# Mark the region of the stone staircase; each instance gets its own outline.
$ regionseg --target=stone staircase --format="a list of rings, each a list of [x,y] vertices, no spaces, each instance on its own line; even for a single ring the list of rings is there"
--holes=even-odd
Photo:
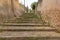
[[[0,38],[5,38],[6,40],[30,40],[31,39],[31,40],[59,40],[60,38],[59,38],[60,37],[60,33],[55,32],[55,28],[51,27],[48,24],[42,24],[38,22],[28,22],[28,21],[23,21],[23,22],[16,22],[16,20],[10,20],[5,22],[0,27],[1,32],[0,32]],[[26,36],[27,38],[25,38]],[[32,37],[32,39],[30,37]],[[29,38],[27,39],[27,38]],[[23,38],[24,37],[24,38]]]

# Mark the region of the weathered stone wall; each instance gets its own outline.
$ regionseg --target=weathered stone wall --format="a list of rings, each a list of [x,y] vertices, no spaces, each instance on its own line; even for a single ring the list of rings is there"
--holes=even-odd
[[[14,0],[10,1],[12,0],[0,0],[0,21],[1,21],[5,20],[9,18],[9,19],[15,17],[14,15],[16,15],[16,17],[19,17],[23,12],[24,14],[24,8],[17,2],[19,1]],[[14,13],[13,11],[14,9]]]
[[[41,10],[42,4],[41,6],[42,1],[43,0],[39,1],[41,0],[38,0],[37,7],[36,5],[37,11],[41,11]]]
[[[47,22],[49,22],[51,26],[55,27],[60,33],[60,7],[59,9],[60,5],[60,0],[43,0],[42,2],[41,13],[44,21],[45,20]]]
[[[15,1],[13,0],[14,6],[14,10],[17,17],[18,17],[23,13],[25,12],[24,7],[24,5],[18,3],[18,1]]]
[[[8,18],[10,18],[14,17],[11,7],[11,1],[9,0],[0,0],[0,21],[2,21]]]

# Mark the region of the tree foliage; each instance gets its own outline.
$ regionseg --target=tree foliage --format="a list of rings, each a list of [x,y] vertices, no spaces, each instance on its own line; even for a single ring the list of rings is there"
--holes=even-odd
[[[31,5],[32,10],[35,10],[35,5],[36,7],[37,2],[33,2]]]

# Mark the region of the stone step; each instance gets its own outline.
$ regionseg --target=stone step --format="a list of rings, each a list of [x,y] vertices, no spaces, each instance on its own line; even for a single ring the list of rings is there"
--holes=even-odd
[[[21,32],[15,31],[17,32],[13,31],[15,32],[11,31],[5,31],[0,33],[0,38],[14,38],[27,37],[34,37],[47,38],[59,38],[60,40],[60,33],[58,33],[54,31],[55,32],[51,31],[22,31],[24,32],[20,31]]]
[[[25,26],[2,26],[1,25],[0,30],[5,31],[55,31],[55,28],[47,26],[46,27],[44,26],[39,26],[41,27],[37,26],[27,26],[29,27]]]
[[[10,37],[12,38],[9,37],[7,38],[2,38],[2,40],[60,40],[60,37]]]
[[[43,26],[43,24],[37,23],[2,23],[3,26]],[[44,26],[50,26],[48,24],[44,24]]]
[[[6,21],[15,21],[17,19],[9,19]]]
[[[6,21],[3,23],[41,23],[38,21]]]
[[[5,23],[7,23],[11,22],[9,23],[20,22],[39,22],[37,23],[42,22],[41,20],[37,21],[39,20],[35,21],[37,20],[20,20],[20,21],[16,19],[17,20],[13,19],[15,20],[11,19],[8,20],[3,22]]]

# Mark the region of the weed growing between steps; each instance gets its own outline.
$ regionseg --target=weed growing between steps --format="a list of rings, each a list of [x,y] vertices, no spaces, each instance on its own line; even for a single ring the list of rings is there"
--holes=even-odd
[[[15,38],[11,37],[13,38],[0,38],[0,40],[39,40],[39,38],[29,37],[21,37]]]
[[[4,38],[0,38],[0,40],[7,40]]]
[[[0,32],[4,32],[1,30],[0,28]]]
[[[38,16],[37,13],[25,13],[20,16],[20,17],[13,20],[13,19],[5,21],[3,24],[8,23],[32,23],[45,25],[47,23],[43,21],[41,16]]]
[[[19,19],[18,17],[16,21],[19,22],[24,22],[33,23],[37,23],[44,24],[46,23],[42,20],[41,16],[37,16],[37,14],[35,13],[25,13],[21,15]]]

